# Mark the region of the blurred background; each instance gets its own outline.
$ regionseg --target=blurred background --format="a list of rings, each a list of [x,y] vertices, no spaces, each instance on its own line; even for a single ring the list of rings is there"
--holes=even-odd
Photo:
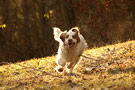
[[[113,44],[119,42],[123,42],[129,40],[134,40],[135,38],[135,0],[0,0],[0,62],[13,62],[25,60],[27,59],[43,57],[52,55],[56,54],[58,46],[58,43],[54,40],[52,27],[58,27],[62,29],[63,30],[67,30],[75,26],[81,27],[80,28],[80,32],[82,33],[86,40],[90,48],[103,46],[109,44]]]

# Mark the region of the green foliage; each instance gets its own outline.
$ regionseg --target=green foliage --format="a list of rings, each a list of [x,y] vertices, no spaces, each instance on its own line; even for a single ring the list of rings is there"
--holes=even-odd
[[[14,64],[11,64],[0,66],[0,89],[9,89],[11,90],[26,89],[30,90],[35,89],[39,90],[37,89],[64,90],[68,90],[72,89],[76,90],[89,89],[96,89],[94,90],[100,89],[98,90],[105,89],[110,89],[129,90],[135,87],[134,82],[135,84],[135,41],[128,41],[130,42],[121,43],[113,45],[109,45],[104,47],[98,48],[88,49],[82,54],[88,57],[81,57],[81,59],[74,71],[73,73],[75,74],[71,75],[57,74],[54,69],[56,67],[56,63],[55,62],[56,56],[52,56],[43,58],[27,60],[23,62],[18,62]]]

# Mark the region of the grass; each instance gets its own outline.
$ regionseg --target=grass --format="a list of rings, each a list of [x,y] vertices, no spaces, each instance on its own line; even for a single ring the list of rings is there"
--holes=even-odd
[[[87,89],[94,90],[104,90],[108,89],[119,90],[133,90],[134,87],[135,89],[135,41],[127,41],[129,42],[114,44],[116,45],[109,45],[104,47],[89,49],[84,52],[82,57],[77,65],[77,68],[74,69],[73,75],[68,75],[60,74],[56,73],[54,69],[56,66],[56,61],[55,63],[56,56],[52,56],[43,58],[27,60],[22,62],[12,63],[8,63],[10,64],[0,66],[0,90],[5,90],[9,89],[14,90],[25,90],[23,89],[30,90],[71,90],[69,89],[76,90],[89,90]]]

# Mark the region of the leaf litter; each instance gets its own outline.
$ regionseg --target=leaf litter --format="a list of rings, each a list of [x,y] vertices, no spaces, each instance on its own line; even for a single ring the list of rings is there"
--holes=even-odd
[[[86,50],[80,60],[72,75],[70,75],[58,74],[54,69],[56,66],[56,61],[55,63],[56,56],[52,56],[43,58],[27,60],[22,62],[12,63],[10,63],[6,65],[1,65],[0,68],[0,89],[23,90],[25,89],[30,90],[34,89],[49,90],[71,90],[69,89],[76,90],[86,90],[90,89],[95,90],[100,89],[104,90],[105,89],[114,89],[118,90],[127,89],[131,89],[135,87],[135,41],[127,41],[129,42],[114,44],[115,45],[110,45],[103,47],[91,49]]]

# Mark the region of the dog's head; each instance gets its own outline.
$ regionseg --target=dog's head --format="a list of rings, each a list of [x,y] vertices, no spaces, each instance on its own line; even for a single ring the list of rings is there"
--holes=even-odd
[[[60,36],[59,37],[60,39],[66,47],[71,48],[75,46],[76,44],[80,42],[79,33],[80,35],[79,28],[78,27],[74,27],[71,29],[67,32],[68,31],[61,32]]]

